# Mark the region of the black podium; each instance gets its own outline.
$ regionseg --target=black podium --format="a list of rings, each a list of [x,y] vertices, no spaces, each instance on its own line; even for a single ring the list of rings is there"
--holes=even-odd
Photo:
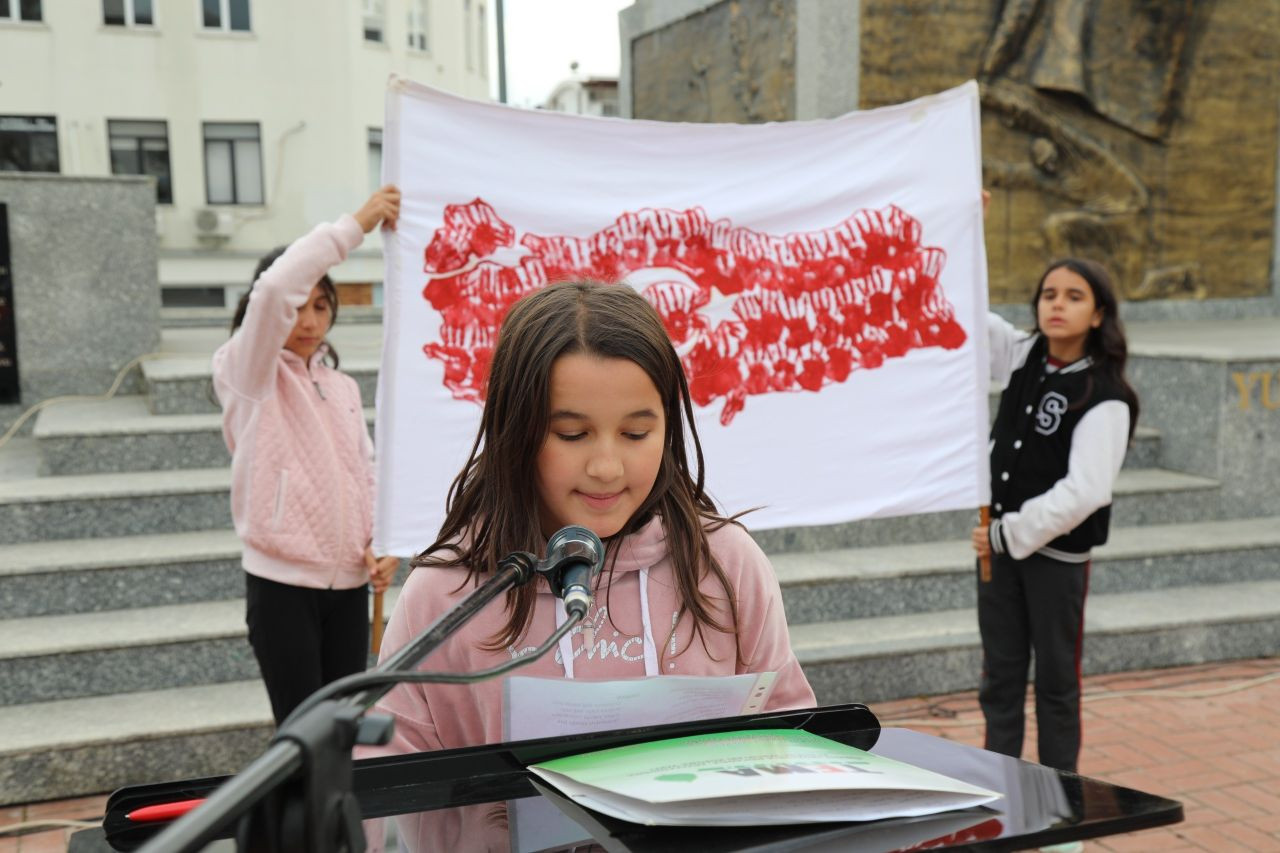
[[[356,761],[353,786],[372,842],[388,841],[388,848],[456,850],[520,849],[538,851],[594,844],[608,851],[774,851],[827,850],[890,851],[922,849],[1015,850],[1133,831],[1182,821],[1182,806],[1176,801],[1018,760],[905,729],[881,729],[874,715],[860,704],[500,744],[482,747]],[[732,828],[645,827],[588,812],[534,781],[525,766],[557,757],[662,738],[722,731],[765,728],[803,729],[861,749],[923,767],[1003,794],[989,806],[928,816],[867,822]],[[117,850],[135,850],[164,825],[136,824],[124,816],[139,807],[205,796],[226,778],[209,778],[122,788],[110,797],[102,830],[91,830]]]

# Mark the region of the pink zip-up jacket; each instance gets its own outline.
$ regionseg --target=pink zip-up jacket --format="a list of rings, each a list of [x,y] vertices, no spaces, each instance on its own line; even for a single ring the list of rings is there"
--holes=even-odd
[[[655,518],[621,543],[608,587],[612,553],[606,561],[601,584],[586,620],[568,635],[573,649],[572,677],[595,679],[633,678],[646,676],[645,645],[647,633],[656,648],[661,675],[704,676],[773,671],[778,673],[766,710],[813,707],[815,697],[791,648],[779,583],[768,559],[745,530],[733,523],[709,534],[711,548],[731,584],[738,609],[738,636],[703,627],[704,642],[693,635],[693,617],[686,613],[678,624],[679,596],[660,518]],[[397,719],[393,752],[410,752],[482,745],[502,741],[502,678],[469,685],[401,684],[388,693],[378,705]],[[506,623],[505,597],[499,596],[423,663],[425,669],[462,673],[487,669],[529,652],[553,633],[557,625],[556,601],[544,579],[539,576],[533,619],[523,638],[512,647],[491,651],[484,648]],[[474,589],[470,584],[459,589],[465,570],[424,567],[412,571],[393,611],[382,646],[382,659],[389,657]],[[516,671],[521,676],[566,677],[559,649]],[[716,579],[707,577],[700,586],[713,602],[724,602],[724,593]],[[645,572],[646,607],[641,605],[641,571]],[[737,665],[735,638],[740,643],[744,665]],[[727,618],[727,607],[720,606],[720,615]]]
[[[778,675],[765,710],[809,708],[818,703],[792,649],[779,584],[768,558],[745,530],[733,523],[708,534],[712,551],[732,586],[738,611],[738,637],[704,627],[705,644],[693,634],[693,618],[687,613],[676,623],[680,600],[660,518],[655,518],[621,543],[610,583],[611,552],[587,619],[570,633],[573,678],[612,679],[645,677],[645,634],[657,648],[661,675],[705,676],[774,671]],[[472,746],[503,741],[503,679],[496,678],[469,685],[399,684],[378,703],[378,710],[393,715],[396,730],[389,746],[359,749],[357,758]],[[459,673],[474,672],[504,663],[540,645],[557,628],[557,603],[543,577],[536,577],[537,597],[531,626],[514,646],[490,652],[484,648],[506,622],[505,596],[499,596],[423,662],[421,669]],[[410,815],[398,819],[402,842],[411,850],[506,850],[506,813],[502,803]],[[465,570],[423,567],[411,572],[392,614],[380,653],[385,661],[474,589],[469,583],[459,590]],[[567,671],[558,648],[512,674],[564,678]],[[718,615],[727,622],[723,588],[710,576],[702,581],[701,590],[719,604]],[[737,664],[735,640],[740,643],[744,665]],[[382,828],[367,823],[376,843]]]
[[[351,377],[323,364],[324,345],[307,362],[283,347],[296,322],[298,312],[321,277],[363,242],[363,231],[348,214],[333,224],[323,224],[293,243],[255,282],[242,325],[213,355],[213,382],[223,413],[223,436],[232,455],[231,507],[235,528],[243,543],[243,568],[251,574],[297,587],[347,589],[367,584],[369,576],[362,556],[372,533],[373,485],[372,449],[357,383]]]

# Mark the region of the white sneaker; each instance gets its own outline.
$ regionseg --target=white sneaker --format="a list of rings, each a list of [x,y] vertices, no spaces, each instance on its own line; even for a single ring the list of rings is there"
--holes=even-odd
[[[1039,848],[1040,853],[1081,853],[1083,850],[1083,842],[1079,841],[1071,841]]]

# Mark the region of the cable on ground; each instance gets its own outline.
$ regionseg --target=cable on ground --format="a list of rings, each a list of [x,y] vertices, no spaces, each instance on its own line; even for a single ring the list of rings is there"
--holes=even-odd
[[[19,823],[0,827],[0,837],[11,835],[21,835],[51,829],[63,828],[88,829],[101,826],[101,821],[50,819]]]
[[[56,403],[75,400],[96,400],[105,401],[115,396],[122,384],[125,377],[134,367],[139,365],[144,361],[171,354],[169,353],[152,352],[136,357],[125,365],[117,374],[114,381],[106,393],[95,395],[65,395],[49,398],[36,403],[23,412],[4,434],[0,439],[0,447],[4,446],[18,431],[27,420],[40,411],[49,406]]]

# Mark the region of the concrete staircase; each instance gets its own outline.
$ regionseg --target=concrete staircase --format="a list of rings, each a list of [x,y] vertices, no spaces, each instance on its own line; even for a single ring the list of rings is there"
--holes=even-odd
[[[272,731],[268,706],[245,635],[238,541],[229,527],[227,458],[208,384],[208,357],[225,331],[187,326],[164,331],[165,357],[143,363],[144,394],[54,406],[42,412],[32,433],[0,449],[0,804],[102,792],[126,783],[233,772],[258,754]],[[1280,466],[1280,412],[1240,426],[1231,414],[1258,415],[1230,397],[1234,373],[1280,368],[1280,326],[1273,325],[1275,349],[1219,354],[1155,351],[1135,359],[1133,372],[1144,401],[1143,423],[1117,485],[1111,542],[1096,552],[1087,615],[1085,670],[1103,672],[1274,654],[1280,649],[1280,504],[1271,485]],[[822,703],[881,700],[973,688],[979,667],[973,560],[967,541],[973,513],[951,512],[814,528],[756,531],[779,573],[797,652]],[[373,400],[380,327],[358,322],[334,330],[344,368],[360,379],[367,403]],[[1234,328],[1223,337],[1229,350],[1251,339]],[[1252,452],[1252,467],[1235,459]]]

